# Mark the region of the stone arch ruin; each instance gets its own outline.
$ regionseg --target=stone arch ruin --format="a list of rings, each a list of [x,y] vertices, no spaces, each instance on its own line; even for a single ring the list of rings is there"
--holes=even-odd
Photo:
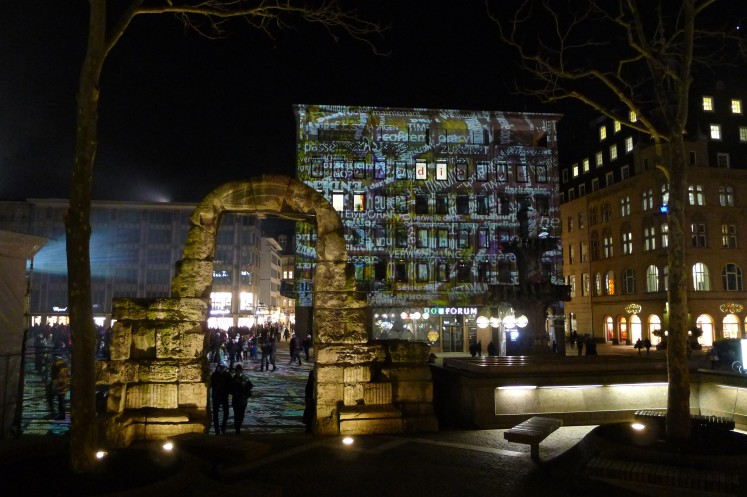
[[[313,433],[326,435],[343,434],[396,433],[438,430],[432,404],[433,388],[427,363],[429,347],[421,342],[371,342],[365,293],[357,292],[352,270],[349,266],[340,216],[322,195],[301,182],[285,176],[263,176],[250,180],[224,184],[206,196],[194,210],[183,254],[172,282],[170,298],[150,299],[121,298],[113,300],[113,316],[117,321],[113,327],[110,360],[98,362],[96,383],[108,386],[106,415],[101,424],[103,441],[110,446],[127,446],[135,441],[161,439],[185,433],[206,433],[209,426],[208,405],[209,369],[206,357],[206,322],[208,317],[216,234],[222,213],[250,213],[296,219],[303,216],[316,221],[317,229],[313,332],[315,341],[316,405]]]

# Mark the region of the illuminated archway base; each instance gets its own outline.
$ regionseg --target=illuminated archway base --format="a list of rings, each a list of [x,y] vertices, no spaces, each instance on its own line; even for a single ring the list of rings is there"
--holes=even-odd
[[[371,342],[366,315],[366,294],[356,292],[352,268],[348,267],[342,224],[339,215],[322,195],[299,181],[283,176],[263,176],[252,180],[225,184],[206,196],[193,212],[182,258],[178,263],[169,299],[114,299],[113,306],[114,325],[111,344],[111,360],[99,362],[97,382],[108,386],[107,415],[102,424],[102,436],[108,446],[126,446],[137,440],[161,439],[189,432],[206,433],[209,427],[208,405],[209,369],[206,357],[206,334],[216,235],[221,214],[229,212],[294,219],[305,218],[317,224],[317,261],[314,282],[314,319],[316,391],[316,415],[313,431],[320,434],[339,434],[394,433],[437,430],[437,424],[432,407],[433,387],[427,362],[429,350],[427,344],[403,342]]]

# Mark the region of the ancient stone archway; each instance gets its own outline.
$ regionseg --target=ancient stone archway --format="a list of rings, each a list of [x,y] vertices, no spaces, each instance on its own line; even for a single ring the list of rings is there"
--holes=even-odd
[[[305,216],[316,221],[317,229],[317,262],[314,283],[314,328],[316,356],[316,415],[313,432],[320,434],[355,433],[397,433],[405,431],[429,431],[438,429],[432,409],[432,385],[427,364],[428,347],[424,344],[404,342],[371,343],[366,317],[366,295],[355,292],[355,283],[348,265],[342,225],[339,215],[322,195],[299,181],[283,176],[263,176],[252,180],[225,184],[207,195],[194,210],[182,258],[179,262],[168,299],[114,299],[113,316],[117,320],[113,329],[110,360],[99,363],[98,382],[109,386],[107,405],[108,416],[102,424],[104,441],[113,446],[125,446],[136,440],[158,439],[189,432],[206,432],[209,425],[207,413],[208,368],[206,358],[206,324],[209,308],[215,241],[221,214],[229,212],[296,218]]]

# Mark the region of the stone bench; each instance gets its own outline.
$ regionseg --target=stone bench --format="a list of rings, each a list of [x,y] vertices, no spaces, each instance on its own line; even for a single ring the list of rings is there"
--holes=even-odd
[[[735,429],[735,421],[731,419],[721,416],[699,415],[691,415],[691,420],[693,428],[711,428],[721,430],[730,431]],[[634,419],[640,419],[653,420],[661,423],[665,423],[667,414],[665,410],[639,410],[634,412]]]
[[[531,457],[533,461],[539,462],[539,443],[563,425],[562,419],[534,416],[523,422],[504,432],[504,439],[516,443],[528,444],[531,448]]]

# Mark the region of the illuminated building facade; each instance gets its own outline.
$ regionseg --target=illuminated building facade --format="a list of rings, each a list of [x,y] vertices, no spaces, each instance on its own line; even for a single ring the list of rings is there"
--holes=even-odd
[[[190,204],[122,202],[97,202],[92,205],[91,265],[94,319],[99,326],[110,325],[112,299],[120,297],[149,298],[169,297],[176,261],[181,259],[191,214],[195,206]],[[209,327],[226,329],[232,326],[249,326],[266,321],[278,322],[291,319],[293,311],[280,312],[279,265],[268,265],[266,286],[261,285],[261,260],[278,261],[278,244],[260,235],[260,221],[252,216],[226,214],[217,233]],[[67,324],[67,273],[64,223],[67,201],[34,199],[26,201],[0,201],[0,228],[15,232],[48,237],[49,241],[33,260],[31,301],[30,306],[32,324]]]
[[[501,303],[489,300],[491,286],[520,286],[515,254],[502,250],[525,230],[532,237],[556,236],[559,218],[556,124],[560,115],[504,112],[305,105],[294,106],[297,120],[297,177],[327,198],[342,217],[349,260],[354,268],[359,291],[367,292],[373,338],[427,341],[440,352],[465,352],[470,344],[481,340],[484,354],[489,342],[499,340],[496,329],[478,327],[477,317],[497,314]],[[311,283],[315,257],[315,226],[299,221],[296,232],[296,270],[297,312],[312,305]],[[559,250],[551,250],[542,256],[542,269],[549,277],[562,283]]]
[[[572,289],[572,300],[565,305],[567,331],[593,334],[596,339],[613,343],[635,343],[637,339],[649,339],[655,344],[661,340],[653,331],[667,329],[667,250],[669,235],[666,213],[669,191],[664,175],[657,169],[653,145],[619,122],[600,118],[585,130],[592,140],[575,137],[574,143],[585,143],[586,147],[574,155],[563,156],[561,171],[564,271],[566,282]],[[746,336],[747,318],[743,305],[747,296],[744,289],[742,268],[747,268],[747,232],[739,227],[747,202],[741,192],[747,191],[747,120],[742,92],[730,91],[719,85],[716,89],[694,90],[686,143],[688,187],[686,236],[690,237],[687,250],[689,326],[704,332],[698,341],[707,347],[720,338],[741,338]]]

